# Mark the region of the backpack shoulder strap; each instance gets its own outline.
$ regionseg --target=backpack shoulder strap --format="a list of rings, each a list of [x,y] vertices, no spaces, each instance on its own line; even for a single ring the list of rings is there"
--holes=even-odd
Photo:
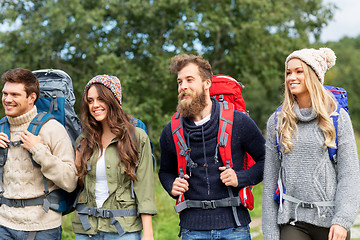
[[[0,148],[0,184],[1,188],[0,192],[1,196],[4,191],[3,182],[3,172],[5,163],[6,163],[8,151],[8,148]],[[10,140],[10,128],[7,117],[5,115],[0,121],[0,132],[3,132],[8,135],[8,136]]]
[[[224,165],[228,168],[232,168],[233,164],[232,162],[231,149],[231,140],[233,123],[234,111],[234,105],[225,101],[219,103],[220,105],[219,123],[218,140],[218,147],[220,155],[221,158]],[[215,155],[215,159],[217,162],[217,152]]]
[[[331,119],[332,119],[335,130],[335,141],[336,147],[338,144],[338,137],[337,133],[338,127],[338,120],[340,112],[341,106],[338,104],[337,106],[336,113],[331,115]],[[328,151],[330,160],[334,162],[336,165],[337,161],[337,148],[334,148],[328,147]]]
[[[9,139],[10,137],[10,128],[8,120],[6,116],[4,117],[0,120],[0,132],[3,132],[8,135]]]
[[[27,130],[36,136],[38,136],[39,133],[42,126],[51,119],[54,119],[54,116],[45,112],[39,112],[35,117],[30,123],[30,124]],[[44,192],[46,196],[49,194],[49,191],[45,176],[43,174],[43,178]],[[50,203],[48,199],[46,198],[45,197],[43,205],[43,208],[47,213],[50,207]],[[34,161],[32,156],[30,153],[30,156],[32,163],[35,167],[40,167],[40,165]]]
[[[234,112],[234,105],[231,103],[226,102],[228,101],[222,101],[224,102],[219,102],[220,106],[219,123],[218,138],[218,142],[217,146],[219,150],[220,156],[224,165],[227,169],[232,167],[233,165],[231,151],[231,140],[233,124]],[[231,206],[232,210],[236,224],[239,226],[241,225],[239,219],[237,212],[236,206]],[[231,198],[235,197],[231,187],[227,187],[230,199]],[[215,161],[217,161],[217,154],[215,151]]]
[[[276,109],[274,116],[275,133],[275,138],[277,150],[279,154],[279,157],[282,158],[282,152],[280,148],[280,138],[278,130],[279,130],[278,127],[278,116],[282,109],[282,105]]]
[[[27,130],[36,136],[38,136],[39,133],[42,126],[51,119],[54,119],[54,116],[45,112],[39,112],[35,117],[30,123],[30,124]],[[40,167],[39,163],[38,165],[33,159],[31,154],[31,158],[32,162],[35,167]]]
[[[171,120],[171,128],[173,139],[175,144],[177,157],[178,167],[178,173],[181,178],[183,178],[186,173],[186,168],[187,162],[186,157],[187,153],[189,150],[185,142],[184,137],[183,129],[182,120],[181,114],[177,111],[173,116]]]
[[[31,122],[27,130],[36,136],[38,135],[42,126],[51,119],[54,119],[54,116],[45,112],[39,112]]]

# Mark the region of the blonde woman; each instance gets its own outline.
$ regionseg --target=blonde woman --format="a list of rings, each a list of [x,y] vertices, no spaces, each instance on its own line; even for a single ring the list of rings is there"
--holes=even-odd
[[[355,219],[359,203],[359,165],[355,139],[351,121],[349,115],[344,109],[340,109],[336,131],[330,115],[337,114],[337,103],[332,94],[323,87],[325,72],[335,64],[336,55],[330,48],[320,48],[319,50],[311,49],[304,49],[295,51],[288,56],[285,62],[285,87],[283,105],[268,119],[267,128],[266,157],[265,161],[262,218],[264,239],[290,239],[294,240],[343,239],[350,239],[350,229]],[[331,160],[328,151],[328,147],[337,149],[336,161]],[[280,201],[274,201],[274,192],[279,185]],[[337,145],[335,140],[337,135]]]

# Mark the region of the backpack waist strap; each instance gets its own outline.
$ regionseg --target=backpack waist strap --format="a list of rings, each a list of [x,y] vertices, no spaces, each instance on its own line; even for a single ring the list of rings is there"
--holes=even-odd
[[[15,207],[17,208],[22,207],[39,205],[43,205],[44,201],[44,199],[47,197],[43,196],[39,197],[30,199],[9,199],[3,196],[1,196],[0,199],[0,203],[3,204],[4,204],[10,207]]]
[[[117,230],[119,235],[121,236],[125,234],[124,230],[120,224],[115,218],[116,217],[131,216],[137,216],[137,209],[105,209],[93,207],[89,207],[81,204],[76,206],[80,220],[85,231],[89,230],[91,227],[89,222],[87,216],[92,216],[97,218],[101,217],[102,218],[112,218],[112,220],[111,224],[115,226]]]
[[[178,204],[174,207],[176,212],[178,213],[186,209],[191,208],[213,209],[214,209],[218,207],[237,207],[241,205],[241,201],[239,196],[235,197],[230,197],[222,199],[214,200],[186,200]]]
[[[283,199],[297,204],[300,204],[301,207],[306,208],[315,208],[316,206],[323,207],[331,207],[335,206],[335,202],[334,201],[330,201],[312,202],[308,202],[300,200],[294,197],[290,196],[286,194],[283,194]]]
[[[4,204],[10,207],[17,207],[15,208],[30,206],[42,205],[45,212],[48,212],[50,208],[51,209],[56,211],[60,211],[58,209],[60,205],[61,196],[59,193],[60,188],[55,190],[43,196],[38,197],[29,199],[9,199],[5,197],[2,195],[0,195],[0,204]]]
[[[333,207],[335,206],[335,202],[333,201],[327,201],[311,202],[307,202],[296,198],[286,194],[283,194],[283,199],[291,202],[296,204],[295,211],[295,219],[289,223],[294,226],[296,221],[297,223],[297,211],[299,207],[308,208],[316,208],[318,213],[318,217],[321,219],[324,219],[325,217],[325,216],[320,214],[320,208],[318,207]]]

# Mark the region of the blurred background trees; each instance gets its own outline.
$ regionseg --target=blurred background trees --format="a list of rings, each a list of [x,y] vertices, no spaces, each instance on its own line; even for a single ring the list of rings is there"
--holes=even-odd
[[[133,0],[129,1],[113,0],[0,0],[0,73],[19,67],[35,70],[46,68],[62,69],[72,77],[77,99],[76,110],[79,114],[79,103],[86,83],[94,76],[100,74],[116,75],[121,81],[123,89],[123,106],[125,110],[145,122],[149,130],[149,134],[155,146],[155,153],[159,155],[158,141],[162,128],[169,122],[177,103],[177,89],[176,76],[169,74],[168,67],[171,57],[180,53],[202,54],[212,64],[214,74],[226,74],[231,75],[246,86],[243,92],[250,115],[264,132],[267,119],[280,103],[282,98],[284,63],[286,56],[294,50],[302,48],[329,46],[336,52],[338,60],[333,70],[328,72],[325,83],[341,86],[348,90],[350,110],[355,128],[360,129],[360,97],[356,95],[358,83],[355,75],[360,71],[360,39],[345,38],[339,41],[325,44],[319,42],[322,27],[330,20],[336,8],[332,5],[326,5],[320,0],[300,0],[296,1],[276,0],[201,0],[197,1],[177,0]]]

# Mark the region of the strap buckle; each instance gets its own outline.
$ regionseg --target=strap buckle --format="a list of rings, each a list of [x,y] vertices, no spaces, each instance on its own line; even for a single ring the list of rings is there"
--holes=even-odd
[[[216,207],[216,205],[215,200],[208,201],[204,200],[205,201],[201,201],[202,210],[203,209],[215,209]]]
[[[11,200],[13,201],[13,207],[19,208],[20,207],[25,207],[25,203],[24,199],[15,199]]]
[[[101,208],[95,208],[94,210],[94,214],[93,216],[97,217],[106,218],[110,218],[109,210],[99,209]]]
[[[316,206],[312,203],[308,202],[301,202],[301,207],[306,208],[313,208]]]
[[[19,141],[12,141],[8,143],[9,146],[13,146],[14,147],[19,146],[23,143],[20,139]]]

